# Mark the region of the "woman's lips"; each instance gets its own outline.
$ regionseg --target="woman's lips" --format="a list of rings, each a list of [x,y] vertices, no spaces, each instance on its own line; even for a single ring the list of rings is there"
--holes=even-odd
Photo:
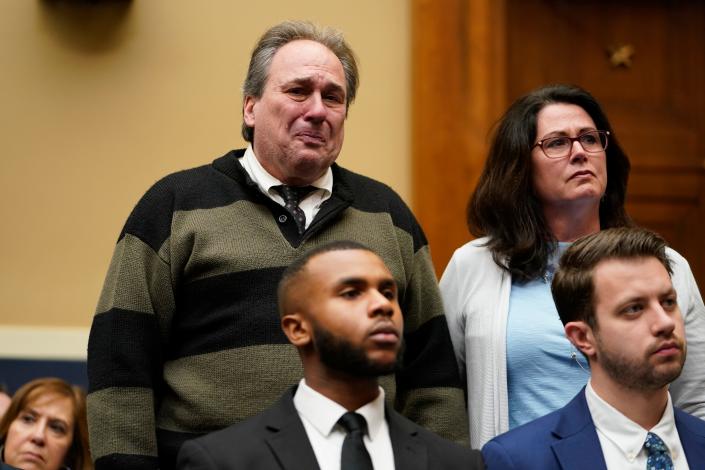
[[[593,172],[588,170],[584,170],[573,173],[569,179],[570,180],[576,178],[594,177],[595,176]]]

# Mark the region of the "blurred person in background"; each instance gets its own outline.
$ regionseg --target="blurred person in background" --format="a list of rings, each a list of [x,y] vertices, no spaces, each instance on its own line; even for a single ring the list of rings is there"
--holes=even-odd
[[[0,419],[2,417],[9,406],[10,402],[11,402],[11,398],[7,391],[6,387],[2,384],[0,384]]]
[[[61,469],[82,470],[89,470],[93,468],[89,453],[86,417],[85,394],[82,389],[57,378],[39,378],[31,381],[24,385],[15,393],[9,406],[0,423],[0,442],[2,446],[1,459],[4,464],[25,470],[57,470]]]

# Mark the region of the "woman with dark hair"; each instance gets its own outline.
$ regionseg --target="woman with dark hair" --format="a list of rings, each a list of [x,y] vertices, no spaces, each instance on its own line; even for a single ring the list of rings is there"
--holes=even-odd
[[[0,442],[2,446],[0,453],[0,468],[16,467],[25,470],[89,470],[93,468],[89,452],[86,413],[85,394],[79,387],[73,386],[59,378],[40,378],[29,382],[21,387],[14,395],[7,411],[0,422]]]
[[[599,104],[589,93],[575,86],[551,85],[535,90],[513,103],[501,120],[495,132],[483,172],[468,205],[468,224],[472,234],[481,238],[469,242],[455,252],[439,283],[456,356],[467,383],[471,446],[477,448],[496,435],[564,406],[588,382],[588,364],[567,341],[550,292],[551,277],[561,253],[577,238],[607,228],[631,225],[624,206],[630,163]],[[670,387],[675,404],[693,414],[705,418],[705,307],[686,259],[669,249],[674,270],[673,281],[687,329],[688,358],[681,377]]]

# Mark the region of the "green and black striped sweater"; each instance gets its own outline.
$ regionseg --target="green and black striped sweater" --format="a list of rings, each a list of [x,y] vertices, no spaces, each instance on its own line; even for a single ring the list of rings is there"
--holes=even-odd
[[[88,415],[91,450],[98,469],[172,469],[179,447],[185,440],[237,423],[265,409],[303,375],[298,356],[280,329],[275,290],[283,269],[306,250],[331,240],[352,239],[367,245],[381,255],[398,281],[405,322],[405,351],[402,371],[381,381],[389,399],[402,414],[451,440],[463,441],[467,434],[463,394],[425,236],[410,210],[391,188],[333,164],[334,190],[303,235],[299,235],[294,222],[280,206],[261,193],[237,161],[245,152],[239,149],[215,160],[212,164],[172,174],[156,183],[136,205],[119,237],[92,324],[88,349]]]

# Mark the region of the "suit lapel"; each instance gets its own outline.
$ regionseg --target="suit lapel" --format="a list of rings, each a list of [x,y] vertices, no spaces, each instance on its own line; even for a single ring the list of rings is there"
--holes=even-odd
[[[552,445],[553,451],[563,470],[606,470],[606,465],[595,427],[590,414],[585,397],[585,388],[567,405],[561,410],[559,419],[553,432],[559,440]]]
[[[428,469],[428,458],[426,444],[419,438],[417,430],[407,422],[395,411],[389,407],[385,407],[385,412],[389,429],[390,437],[394,455],[395,469],[414,470],[424,470]]]
[[[296,387],[292,387],[268,412],[265,423],[265,438],[276,459],[284,470],[293,470],[305,468],[319,470],[318,463],[305,430],[293,403],[293,397]]]
[[[705,462],[705,422],[688,415],[678,408],[674,408],[675,423],[682,446],[690,468],[695,468]]]

